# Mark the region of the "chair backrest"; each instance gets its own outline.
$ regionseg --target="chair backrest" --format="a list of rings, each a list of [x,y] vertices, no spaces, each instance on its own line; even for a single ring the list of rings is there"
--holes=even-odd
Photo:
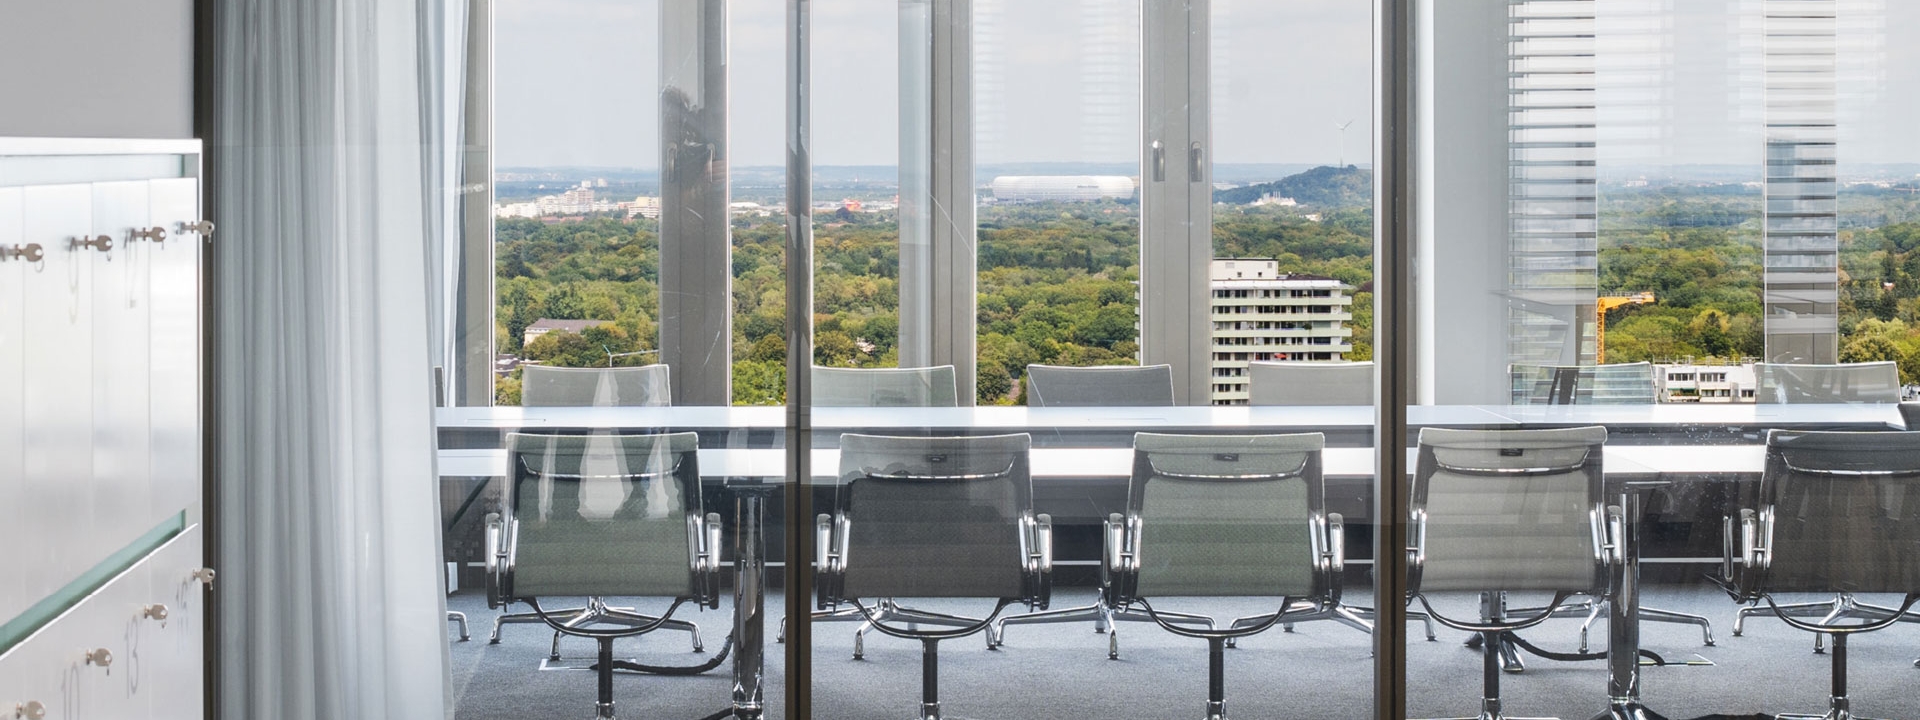
[[[812,386],[814,405],[824,407],[953,407],[957,405],[955,371],[951,365],[920,368],[851,368],[813,367]]]
[[[1414,538],[1425,550],[1409,580],[1409,593],[1443,590],[1491,590],[1597,591],[1607,585],[1605,560],[1598,556],[1604,512],[1602,450],[1608,434],[1604,426],[1541,430],[1459,430],[1428,428],[1422,429],[1411,503],[1417,521],[1424,514],[1424,538]]]
[[[1021,598],[1025,592],[1020,539],[1020,519],[1033,508],[1028,456],[1031,440],[1027,434],[968,437],[897,437],[842,434],[839,470],[848,498],[842,512],[851,519],[842,597],[968,597]]]
[[[1755,585],[1746,589],[1757,592],[1920,592],[1920,432],[1801,432],[1774,430],[1768,434],[1766,464],[1759,490],[1763,506],[1771,506],[1775,523],[1768,571],[1744,574],[1741,579]]]
[[[698,541],[689,535],[702,510],[695,432],[648,435],[543,435],[511,433],[507,436],[511,481],[507,504],[515,525],[513,593],[519,596],[684,596],[693,592],[693,560]],[[588,496],[597,493],[612,496],[614,502],[594,508]]]
[[[1899,382],[1897,364],[1891,361],[1876,362],[1828,365],[1756,363],[1757,386],[1755,402],[1797,404],[1810,403],[1899,403],[1901,388]]]
[[[1171,364],[1145,366],[1118,366],[1072,367],[1044,365],[1028,365],[1026,369],[1027,404],[1031,407],[1154,407],[1174,405]]]
[[[1569,366],[1514,364],[1509,367],[1513,404],[1651,404],[1655,402],[1654,368],[1649,362],[1587,366]]]
[[[1248,364],[1249,404],[1256,405],[1296,406],[1369,406],[1374,404],[1375,371],[1373,362],[1256,362]]]
[[[522,366],[522,405],[527,407],[590,406],[606,407],[669,406],[671,402],[669,367],[663,363],[638,367],[616,368],[569,368],[528,365]]]
[[[1137,433],[1129,495],[1129,510],[1140,518],[1139,569],[1134,587],[1120,589],[1124,597],[1204,596],[1327,597],[1333,580],[1317,560],[1313,539],[1315,517],[1323,511],[1325,494],[1321,463],[1323,434],[1208,436]]]

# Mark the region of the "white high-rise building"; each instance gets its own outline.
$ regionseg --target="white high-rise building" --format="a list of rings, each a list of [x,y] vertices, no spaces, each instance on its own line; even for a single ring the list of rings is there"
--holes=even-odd
[[[1210,272],[1212,337],[1210,395],[1214,405],[1246,405],[1249,396],[1248,363],[1255,361],[1342,361],[1351,350],[1352,287],[1332,277],[1279,273],[1275,259],[1213,259]]]

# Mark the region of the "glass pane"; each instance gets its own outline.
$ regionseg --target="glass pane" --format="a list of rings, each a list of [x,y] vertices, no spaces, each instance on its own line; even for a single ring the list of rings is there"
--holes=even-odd
[[[1024,382],[1028,365],[1091,366],[1138,364],[1139,205],[1141,49],[1140,4],[1123,0],[1087,0],[1076,3],[1025,3],[1008,0],[980,0],[975,3],[975,135],[979,191],[978,396],[979,404],[1029,404]]]
[[[1368,462],[1375,376],[1372,364],[1373,192],[1372,169],[1372,2],[1277,3],[1215,0],[1211,7],[1212,261],[1210,273],[1209,403],[1218,406],[1254,405],[1252,420],[1266,432],[1320,432],[1326,435],[1322,509],[1343,519],[1344,572],[1339,574],[1339,601],[1330,612],[1309,613],[1289,633],[1267,632],[1240,640],[1235,665],[1274,674],[1264,693],[1236,685],[1229,698],[1234,707],[1319,717],[1367,718],[1372,709],[1372,506],[1375,483]],[[1285,674],[1278,667],[1293,662],[1308,662],[1318,669],[1304,677]]]
[[[574,631],[557,634],[533,609],[570,628],[618,633],[611,655],[647,673],[692,674],[698,678],[615,681],[614,700],[622,715],[703,716],[731,703],[782,716],[782,658],[765,656],[776,630],[764,610],[784,602],[778,591],[767,593],[765,568],[783,560],[784,421],[782,227],[770,208],[784,190],[782,101],[784,8],[782,2],[647,2],[494,3],[497,250],[500,408],[443,408],[439,418],[448,557],[467,566],[449,607],[466,612],[474,633],[499,642],[453,645],[460,718],[579,715],[596,701],[597,641]],[[747,335],[772,338],[770,369],[754,365]]]
[[[1833,671],[1850,674],[1855,714],[1897,714],[1916,702],[1900,627],[1853,634],[1850,662],[1833,636],[1781,621],[1775,603],[1796,623],[1893,621],[1911,582],[1897,569],[1920,545],[1903,535],[1886,535],[1885,550],[1862,552],[1848,543],[1906,523],[1905,486],[1920,477],[1894,406],[1912,376],[1902,235],[1912,223],[1920,144],[1902,123],[1912,109],[1913,56],[1890,39],[1920,20],[1917,10],[1893,3],[1778,0],[1708,3],[1501,0],[1440,6],[1423,33],[1422,112],[1432,132],[1421,148],[1417,405],[1408,409],[1416,431],[1411,606],[1448,627],[1434,645],[1409,638],[1407,679],[1410,717],[1471,714],[1495,697],[1508,714],[1579,717],[1733,717],[1828,712]],[[1858,581],[1839,568],[1858,567],[1874,579]],[[1459,641],[1497,652],[1461,654]]]
[[[498,350],[497,403],[522,405],[522,363],[564,367],[634,366],[657,362],[659,294],[659,3],[589,2],[550,10],[511,0],[495,5],[495,236]],[[623,92],[597,92],[581,70],[595,67],[623,78]],[[572,98],[564,105],[555,105],[556,93]]]

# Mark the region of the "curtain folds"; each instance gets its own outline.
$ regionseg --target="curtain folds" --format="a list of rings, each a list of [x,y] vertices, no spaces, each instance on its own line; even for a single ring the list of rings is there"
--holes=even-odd
[[[219,549],[222,594],[219,707],[226,718],[431,718],[447,716],[448,667],[432,407],[436,294],[446,179],[445,53],[464,43],[445,43],[440,0],[211,0],[216,6],[217,75],[206,136],[211,152],[209,183],[220,229],[210,292],[217,307],[215,365]]]

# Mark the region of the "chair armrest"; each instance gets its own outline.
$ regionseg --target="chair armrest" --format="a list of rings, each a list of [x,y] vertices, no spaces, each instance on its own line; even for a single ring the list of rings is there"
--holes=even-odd
[[[1756,512],[1750,509],[1742,509],[1740,521],[1741,553],[1742,564],[1750,571],[1764,571],[1770,566],[1773,517],[1774,510],[1772,506],[1767,506]]]
[[[1605,509],[1605,518],[1604,527],[1596,527],[1596,560],[1603,563],[1621,563],[1625,561],[1627,536],[1625,526],[1625,516],[1623,508],[1617,505],[1608,505]]]
[[[505,592],[505,574],[507,570],[507,559],[505,551],[505,522],[500,513],[487,513],[485,520],[485,568],[488,604],[490,609],[498,609],[508,604]]]
[[[1721,568],[1721,579],[1732,585],[1737,585],[1739,581],[1736,575],[1736,564],[1744,565],[1744,558],[1740,557],[1738,524],[1732,515],[1723,516],[1723,552]]]
[[[821,573],[828,572],[832,569],[832,560],[835,556],[833,550],[832,517],[827,514],[819,514],[816,518],[816,532],[815,563],[816,571]]]
[[[702,529],[702,558],[701,562],[704,566],[704,587],[706,596],[701,604],[710,609],[717,609],[719,605],[722,543],[722,516],[718,513],[707,513]]]
[[[821,514],[816,517],[816,605],[819,610],[834,609],[842,599],[844,575],[847,566],[851,519],[843,515],[835,516]]]
[[[717,571],[721,564],[722,532],[722,516],[718,513],[707,513],[702,528],[702,541],[700,551],[705,561],[705,568]]]
[[[1417,570],[1422,569],[1426,558],[1425,549],[1427,534],[1427,515],[1425,509],[1418,509],[1413,511],[1410,518],[1408,535],[1410,544],[1406,549],[1410,569]]]
[[[1115,513],[1110,515],[1103,525],[1103,533],[1104,567],[1108,573],[1116,576],[1126,572],[1129,558],[1126,551],[1125,521],[1122,515]]]
[[[1050,602],[1053,555],[1052,520],[1050,514],[1028,514],[1022,516],[1020,523],[1020,539],[1024,574],[1028,579],[1029,584],[1026,601],[1034,608],[1045,609]]]
[[[1326,530],[1328,543],[1330,570],[1336,577],[1344,571],[1344,520],[1342,515],[1338,513],[1329,513],[1326,517],[1327,526]]]

